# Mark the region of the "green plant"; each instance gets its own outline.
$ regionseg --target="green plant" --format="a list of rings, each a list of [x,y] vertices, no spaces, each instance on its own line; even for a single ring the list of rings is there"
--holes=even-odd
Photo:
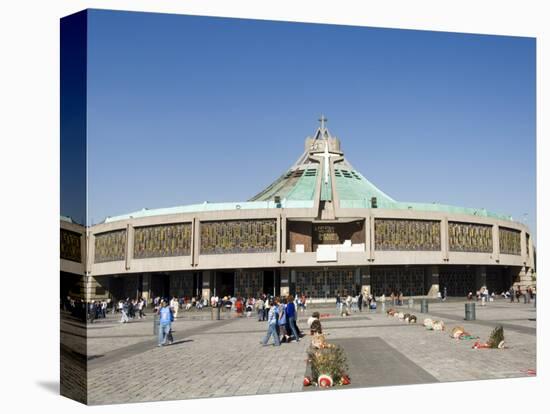
[[[504,340],[503,326],[497,326],[492,332],[487,343],[488,344],[490,348],[498,348],[499,344]]]
[[[311,361],[311,366],[312,376],[315,380],[322,374],[330,375],[335,383],[338,383],[347,370],[348,368],[346,359],[343,350],[340,346],[328,344],[326,346],[320,349],[316,349],[312,348],[308,353],[309,360]]]

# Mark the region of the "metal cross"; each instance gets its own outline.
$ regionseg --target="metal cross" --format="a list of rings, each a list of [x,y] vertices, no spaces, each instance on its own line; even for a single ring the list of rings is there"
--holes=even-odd
[[[324,153],[320,156],[324,158],[324,180],[326,185],[328,183],[329,175],[329,158],[332,157],[337,157],[338,155],[339,154],[334,154],[329,152],[329,146],[327,141],[325,141],[325,146]]]

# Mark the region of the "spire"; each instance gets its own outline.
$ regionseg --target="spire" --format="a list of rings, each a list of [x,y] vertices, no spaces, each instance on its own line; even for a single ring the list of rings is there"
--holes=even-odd
[[[320,128],[322,133],[326,130],[326,128],[325,123],[329,120],[322,114],[320,119],[319,120],[321,124]]]

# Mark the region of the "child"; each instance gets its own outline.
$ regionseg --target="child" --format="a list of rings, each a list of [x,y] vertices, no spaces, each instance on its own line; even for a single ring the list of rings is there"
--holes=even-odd
[[[322,334],[322,327],[320,321],[320,316],[319,312],[313,312],[312,316],[308,319],[308,325],[310,329],[310,334],[313,335],[316,333],[318,334]]]

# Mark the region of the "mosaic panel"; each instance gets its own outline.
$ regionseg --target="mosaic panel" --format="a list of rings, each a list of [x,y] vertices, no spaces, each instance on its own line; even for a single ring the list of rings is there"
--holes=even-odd
[[[355,272],[352,270],[338,270],[332,271],[327,271],[327,283],[329,290],[329,296],[335,296],[337,292],[341,296],[356,295],[357,286],[355,286],[355,276],[354,278]]]
[[[447,289],[447,296],[457,296],[466,297],[470,291],[475,294],[476,290],[475,283],[475,270],[474,266],[469,268],[441,268],[439,274],[439,288],[442,293],[446,287]]]
[[[179,297],[185,296],[186,297],[191,297],[193,294],[194,281],[194,277],[193,273],[181,272],[170,275],[169,284],[170,282],[170,295],[175,295]]]
[[[320,271],[313,270],[311,271],[296,271],[296,295],[306,294],[309,298],[331,298],[335,296],[337,291],[341,296],[354,295],[359,288],[355,283],[355,272],[352,270],[342,270]]]
[[[136,227],[134,231],[134,258],[139,259],[144,258],[182,256],[190,255],[191,247],[191,223],[179,223],[177,224],[160,225],[141,227]]]
[[[303,293],[310,298],[321,298],[328,297],[328,292],[325,291],[326,283],[326,277],[325,272],[321,271],[312,271],[296,271],[296,294],[299,295]]]
[[[448,233],[449,231],[449,250],[461,252],[477,252],[492,253],[493,249],[492,232],[492,226],[471,223],[449,222]]]
[[[406,251],[413,250],[436,251],[441,249],[440,221],[396,219],[375,219],[375,250],[385,250]]]
[[[205,222],[201,223],[201,254],[224,254],[274,252],[277,247],[277,224],[275,219],[258,220],[237,220],[213,222]]]
[[[401,292],[405,295],[424,295],[427,293],[425,287],[425,268],[414,268],[396,267],[394,268],[373,268],[370,281],[371,287],[371,291],[377,296],[384,294],[389,297],[392,292],[398,293]]]
[[[61,229],[60,232],[60,258],[80,263],[82,262],[81,251],[81,234],[67,230]]]
[[[126,236],[126,230],[124,229],[98,234],[95,235],[95,252],[94,259],[95,263],[125,260]]]
[[[237,296],[248,297],[258,297],[263,291],[263,271],[244,270],[237,273],[235,277],[235,293]]]
[[[499,230],[499,235],[500,253],[504,254],[521,255],[521,231],[501,227]]]

